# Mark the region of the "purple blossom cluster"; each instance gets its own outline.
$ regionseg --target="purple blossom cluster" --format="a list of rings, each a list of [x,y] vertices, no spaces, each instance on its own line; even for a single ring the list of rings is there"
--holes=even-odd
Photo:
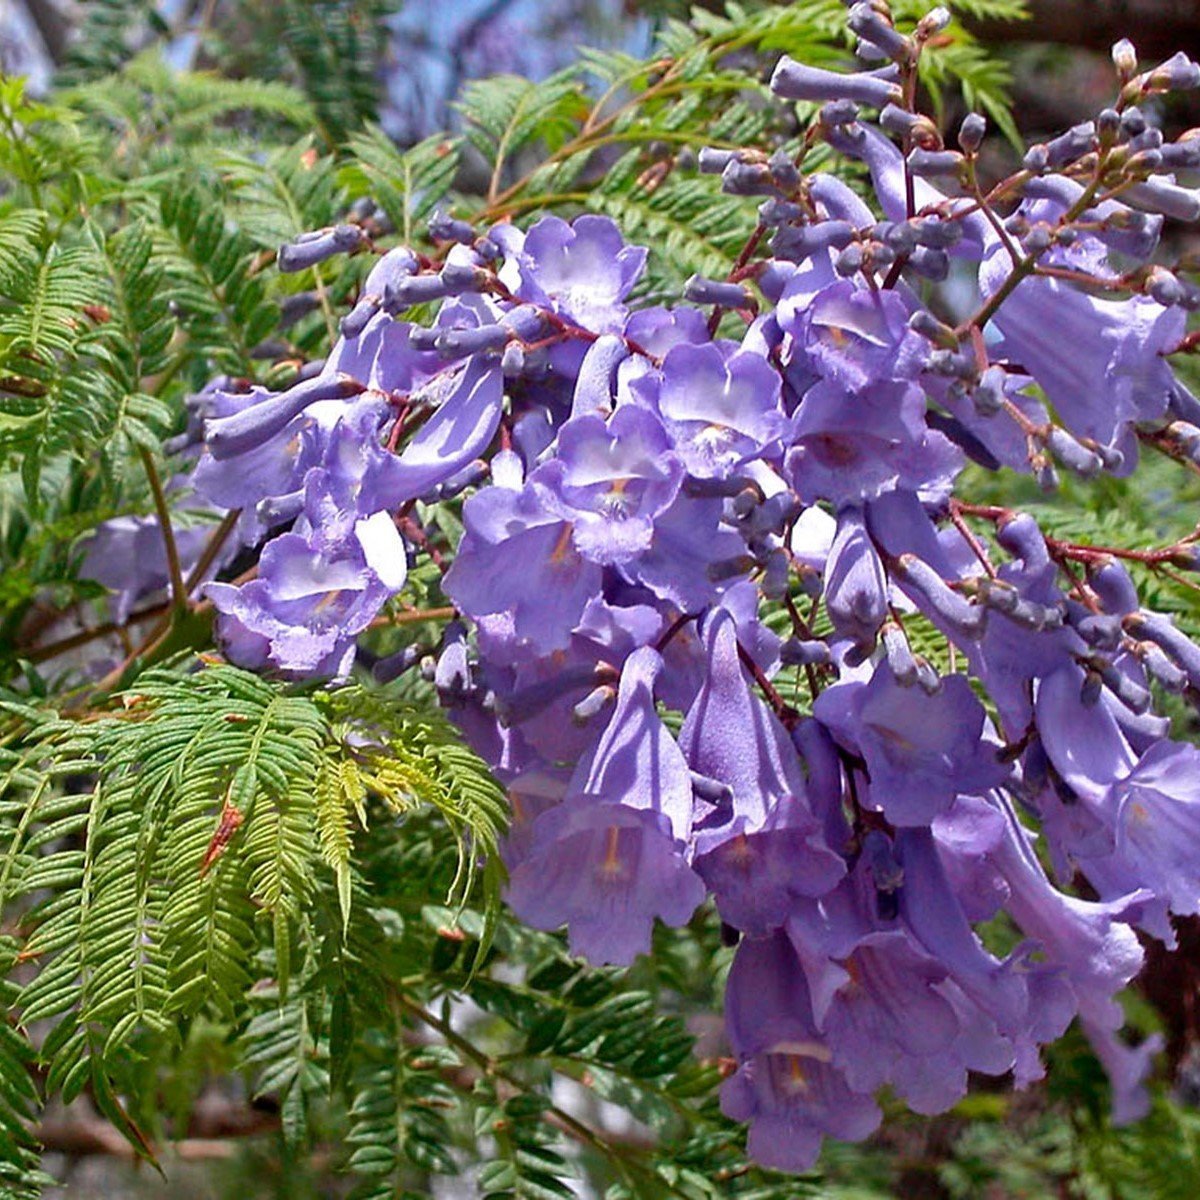
[[[707,151],[700,159],[732,192],[762,199],[752,252],[730,280],[693,279],[680,306],[632,305],[647,256],[603,216],[477,230],[441,217],[436,257],[396,248],[379,257],[330,357],[286,391],[215,390],[192,486],[216,506],[241,510],[244,539],[264,543],[255,579],[207,585],[225,652],[238,663],[297,676],[347,674],[360,636],[399,591],[429,508],[460,496],[463,531],[442,586],[461,619],[449,626],[431,677],[467,737],[510,790],[509,903],[534,928],[566,928],[572,950],[594,962],[626,964],[650,948],[655,921],[682,926],[709,895],[737,946],[725,1002],[734,1070],[722,1088],[724,1111],[750,1125],[750,1152],[768,1166],[809,1168],[824,1138],[862,1139],[881,1121],[875,1094],[886,1085],[918,1113],[941,1113],[965,1094],[972,1071],[1028,1083],[1042,1076],[1040,1050],[1077,1018],[1112,1078],[1115,1117],[1137,1117],[1156,1040],[1127,1045],[1118,993],[1140,970],[1140,931],[1172,943],[1171,915],[1200,913],[1200,750],[1172,739],[1154,704],[1164,691],[1200,695],[1200,650],[1170,618],[1145,610],[1119,553],[1052,538],[1027,514],[967,502],[954,491],[967,462],[1038,476],[1132,472],[1143,442],[1182,458],[1200,454],[1200,405],[1170,369],[1200,287],[1151,260],[1165,218],[1200,218],[1200,195],[1174,176],[1200,166],[1200,137],[1167,144],[1137,103],[1164,90],[1200,85],[1200,67],[1181,56],[1140,74],[1128,44],[1115,48],[1120,96],[1094,120],[1028,152],[1021,171],[985,192],[976,173],[983,118],[968,116],[953,150],[911,105],[916,57],[944,22],[937,10],[905,37],[869,4],[854,4],[849,20],[880,69],[840,75],[782,59],[771,82],[779,97],[822,104],[808,135],[865,164],[882,216],[837,176],[804,172],[803,156]],[[953,327],[920,298],[953,268],[977,277],[978,310]],[[1193,543],[1126,555],[1192,568]],[[1003,956],[979,932],[1000,918],[1016,941]],[[334,236],[307,239],[288,256],[338,253]],[[433,304],[429,325],[404,319],[412,306]],[[1067,890],[1078,874],[1091,899]]]

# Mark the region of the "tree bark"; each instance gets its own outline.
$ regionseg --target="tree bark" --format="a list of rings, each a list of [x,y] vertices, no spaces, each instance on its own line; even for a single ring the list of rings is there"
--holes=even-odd
[[[67,18],[52,0],[25,0],[25,8],[38,31],[50,59],[56,66],[62,62],[71,32],[71,25]]]

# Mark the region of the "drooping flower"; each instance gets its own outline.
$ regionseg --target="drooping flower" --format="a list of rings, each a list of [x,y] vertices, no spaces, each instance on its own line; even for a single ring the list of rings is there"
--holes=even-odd
[[[697,828],[695,868],[714,893],[723,920],[755,936],[783,924],[796,896],[818,896],[829,890],[845,872],[843,861],[823,844],[818,823],[809,808],[799,758],[783,726],[751,689],[740,661],[736,628],[731,614],[717,608],[707,620],[702,634],[709,671],[680,732],[680,745],[693,772],[728,789],[728,803],[717,806]]]
[[[528,853],[512,872],[507,899],[517,914],[536,928],[552,929],[566,923],[572,950],[596,962],[630,963],[636,954],[648,950],[655,916],[670,924],[684,924],[705,895],[702,882],[687,864],[684,844],[691,830],[692,788],[686,761],[655,710],[653,684],[662,667],[661,655],[648,646],[634,652],[625,663],[613,715],[591,751],[576,767],[562,803],[543,813],[534,823]]]
[[[828,689],[819,696],[813,712],[834,734],[863,754],[871,780],[873,796],[891,823],[904,826],[925,825],[952,803],[958,792],[977,792],[998,785],[1008,774],[983,736],[985,713],[964,675],[945,676],[938,691],[931,695],[919,688],[901,686],[883,663],[874,672],[869,683],[844,683]]]

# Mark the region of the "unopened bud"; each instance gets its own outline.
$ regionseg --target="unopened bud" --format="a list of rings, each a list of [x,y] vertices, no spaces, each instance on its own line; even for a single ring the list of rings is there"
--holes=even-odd
[[[847,21],[849,28],[863,40],[878,48],[884,56],[895,61],[907,61],[912,57],[913,49],[912,42],[897,31],[891,23],[875,10],[871,3],[861,2],[851,6]]]
[[[950,260],[946,251],[925,246],[918,246],[909,257],[908,266],[917,274],[934,282],[944,281],[949,276]]]
[[[822,106],[819,112],[819,120],[822,126],[831,129],[851,124],[857,120],[859,111],[858,107],[852,100],[846,99],[832,101]]]
[[[928,150],[918,147],[909,152],[906,160],[912,173],[919,177],[958,175],[963,162],[963,156],[956,150]]]
[[[1120,76],[1124,79],[1131,78],[1137,69],[1137,54],[1134,46],[1129,39],[1122,38],[1113,45],[1111,49],[1112,60]]]
[[[1091,120],[1073,127],[1046,144],[1047,159],[1050,166],[1059,167],[1071,162],[1090,151],[1093,147],[1095,136],[1095,125]]]
[[[888,103],[902,103],[902,92],[898,84],[868,73],[845,74],[806,65],[784,55],[774,70],[770,83],[771,90],[786,100],[833,101],[844,99],[882,109]]]
[[[500,324],[492,324],[469,329],[457,328],[443,328],[438,331],[434,344],[435,349],[444,357],[454,357],[465,356],[489,350],[497,349],[506,344],[509,339],[509,331]]]
[[[1200,191],[1181,187],[1158,179],[1152,179],[1127,187],[1122,194],[1126,202],[1145,211],[1157,213],[1189,223],[1200,220]]]
[[[802,640],[795,638],[789,638],[780,646],[780,657],[783,664],[789,666],[819,666],[828,664],[831,660],[831,654],[827,644],[819,640]]]
[[[1063,466],[1085,479],[1091,479],[1099,474],[1103,466],[1100,457],[1083,446],[1065,430],[1056,426],[1051,429],[1046,440],[1049,449]]]
[[[339,253],[346,253],[358,248],[366,239],[361,227],[343,224],[326,229],[305,233],[279,248],[277,260],[280,271],[286,273],[297,272],[314,266]]]
[[[437,241],[451,241],[469,245],[475,240],[475,230],[468,222],[453,218],[440,207],[429,219],[428,228],[431,238]]]
[[[603,685],[595,688],[572,708],[572,720],[577,724],[583,725],[597,715],[615,699],[616,689],[610,685]]]
[[[721,174],[736,155],[735,151],[710,147],[701,147],[698,156],[698,165],[701,172],[707,174]]]
[[[985,118],[981,113],[971,112],[964,117],[959,129],[958,139],[960,147],[965,153],[972,154],[976,153],[981,145],[987,129],[987,123]]]
[[[685,283],[683,294],[685,299],[694,304],[701,305],[712,305],[732,309],[744,309],[750,306],[750,297],[744,288],[739,284],[713,280],[694,274]]]
[[[992,366],[984,370],[972,395],[974,405],[980,416],[992,416],[1000,411],[1006,398],[1005,384],[1007,376],[1002,367]]]
[[[909,328],[925,337],[941,349],[953,351],[957,349],[960,340],[954,330],[937,319],[932,313],[925,309],[919,309],[909,318]]]

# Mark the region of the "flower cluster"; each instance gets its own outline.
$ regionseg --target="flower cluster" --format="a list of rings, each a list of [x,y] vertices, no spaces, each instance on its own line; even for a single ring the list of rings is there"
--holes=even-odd
[[[1028,514],[966,502],[954,489],[966,463],[1033,474],[1050,489],[1060,468],[1083,475],[1132,472],[1142,442],[1181,458],[1200,455],[1200,405],[1170,369],[1200,286],[1151,260],[1165,218],[1200,218],[1200,197],[1173,174],[1200,166],[1200,136],[1168,144],[1137,105],[1158,92],[1200,84],[1200,68],[1182,55],[1142,73],[1127,42],[1115,47],[1119,95],[1096,119],[1028,152],[1021,171],[985,191],[977,173],[983,118],[968,116],[952,149],[911,103],[920,49],[945,23],[936,9],[907,37],[867,3],[849,13],[863,53],[888,65],[845,76],[782,60],[771,83],[780,98],[821,104],[799,154],[706,151],[699,161],[733,193],[761,198],[755,241],[730,280],[693,279],[677,307],[631,304],[647,255],[599,215],[486,230],[439,217],[435,257],[397,248],[379,257],[331,355],[286,392],[214,390],[193,487],[217,506],[240,509],[246,541],[265,540],[255,579],[207,585],[231,659],[296,675],[345,675],[361,635],[401,587],[431,506],[462,495],[462,537],[442,584],[457,613],[431,672],[441,698],[511,792],[508,902],[533,927],[566,928],[574,952],[621,965],[650,948],[653,923],[683,924],[709,895],[738,946],[727,989],[727,1033],[737,1068],[722,1088],[725,1111],[749,1123],[751,1153],[769,1166],[808,1168],[825,1137],[861,1139],[881,1120],[873,1094],[886,1084],[918,1113],[943,1112],[965,1093],[969,1071],[1037,1080],[1042,1047],[1077,1017],[1112,1077],[1117,1117],[1137,1116],[1154,1041],[1128,1047],[1116,995],[1140,969],[1139,929],[1171,942],[1171,914],[1200,913],[1200,751],[1170,739],[1155,693],[1200,690],[1200,649],[1168,618],[1144,609],[1118,553],[1049,537]],[[804,149],[822,140],[866,165],[882,216],[834,175],[804,172]],[[951,326],[919,297],[952,271],[977,280],[977,309]],[[341,251],[353,239],[334,229],[290,249],[289,266]],[[1188,541],[1126,556],[1188,569],[1197,555]],[[977,930],[1003,913],[1019,937],[1000,958]],[[433,302],[433,322],[414,325],[403,314]],[[1079,871],[1095,899],[1065,890]]]

